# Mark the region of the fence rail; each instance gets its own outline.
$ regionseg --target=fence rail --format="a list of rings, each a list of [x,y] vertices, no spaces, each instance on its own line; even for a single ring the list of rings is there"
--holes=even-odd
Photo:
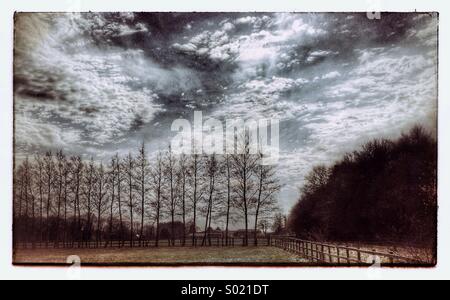
[[[159,240],[158,243],[154,240],[145,240],[141,241],[137,240],[133,241],[122,241],[118,240],[110,241],[89,241],[72,241],[55,243],[57,242],[46,242],[24,243],[20,242],[15,244],[15,249],[89,249],[112,248],[139,248],[162,247],[241,247],[246,245],[246,242],[244,238],[229,237],[228,240],[220,237],[208,238],[204,241],[199,237],[193,240],[192,237],[185,240],[185,241],[178,239],[173,242],[166,239],[164,240]],[[270,238],[258,238],[256,245],[255,243],[255,239],[248,238],[248,246],[262,246],[266,247],[271,246],[271,242]]]
[[[400,256],[393,253],[386,253],[351,247],[330,244],[310,241],[288,237],[273,237],[258,238],[257,243],[252,239],[248,239],[248,243],[242,238],[229,237],[227,242],[226,238],[217,237],[207,238],[204,242],[204,238],[196,237],[193,241],[192,236],[185,241],[178,239],[173,242],[167,239],[158,241],[158,243],[154,240],[132,241],[121,241],[117,240],[111,241],[74,241],[57,243],[53,242],[15,243],[15,249],[94,249],[139,248],[168,247],[239,247],[246,246],[275,247],[296,254],[312,263],[332,265],[372,265],[376,263],[387,265],[415,264],[416,265],[429,265],[429,263],[409,257]]]
[[[288,237],[272,237],[270,242],[272,246],[297,254],[313,263],[339,265],[372,265],[375,263],[395,265],[398,264],[408,264],[427,265],[430,263],[419,260],[413,258],[396,255],[393,253],[387,253],[337,245],[334,245],[310,241]]]

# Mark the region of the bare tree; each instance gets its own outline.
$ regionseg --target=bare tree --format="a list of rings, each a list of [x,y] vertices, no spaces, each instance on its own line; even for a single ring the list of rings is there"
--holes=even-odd
[[[17,190],[15,194],[14,211],[14,243],[20,242],[22,238],[22,208],[24,195],[25,185],[25,179],[23,169],[23,165],[20,165],[15,172],[15,186]]]
[[[151,170],[151,189],[154,195],[154,199],[151,203],[154,209],[156,226],[155,243],[156,248],[159,246],[160,228],[161,219],[162,201],[162,192],[164,181],[164,165],[162,155],[161,153],[158,153],[157,157],[156,157],[154,166]]]
[[[23,165],[21,165],[18,169],[17,173],[17,177],[20,178],[19,181],[20,189],[19,196],[18,198],[19,202],[17,206],[18,207],[18,211],[16,213],[16,217],[20,220],[22,219],[23,203],[25,191],[25,174]]]
[[[102,237],[102,230],[101,228],[102,216],[108,208],[107,202],[108,184],[108,179],[107,174],[102,163],[95,171],[96,176],[95,189],[94,196],[95,194],[94,201],[94,205],[96,209],[97,217],[96,240],[96,246],[99,247]]]
[[[276,176],[276,171],[275,166],[271,165],[263,165],[263,161],[264,155],[259,153],[259,159],[258,164],[256,167],[256,176],[258,183],[257,195],[255,199],[255,209],[254,242],[256,247],[258,244],[258,227],[260,218],[260,214],[265,217],[269,214],[273,214],[276,209],[277,201],[275,197],[280,190],[281,186],[277,177]]]
[[[23,239],[26,243],[30,234],[34,240],[33,234],[34,210],[34,197],[32,189],[32,183],[33,185],[32,176],[32,167],[30,163],[28,156],[22,164],[22,190],[21,195],[22,193],[21,199],[23,202],[24,208],[24,212],[22,215],[22,209],[20,207],[21,212],[19,216],[21,220],[20,222],[23,232]],[[30,207],[32,211],[32,215],[31,222],[32,220],[31,229],[31,235],[30,233]],[[22,201],[20,206],[22,207]],[[34,243],[33,241],[33,247]]]
[[[232,203],[231,198],[232,200],[232,185],[231,187],[232,181],[231,183],[232,177],[232,159],[230,155],[226,155],[224,163],[226,180],[227,194],[226,215],[225,241],[227,247],[229,244],[229,234],[230,216]]]
[[[116,178],[117,186],[117,200],[119,216],[120,228],[121,246],[124,246],[125,241],[124,240],[124,226],[123,222],[122,201],[122,182],[124,181],[123,177],[124,178],[122,170],[122,164],[120,158],[118,154],[116,154],[113,163],[114,168],[113,166],[114,177]]]
[[[137,191],[140,197],[141,201],[140,214],[141,212],[141,219],[139,239],[139,245],[142,246],[143,244],[145,220],[144,220],[146,209],[145,205],[147,201],[146,198],[149,190],[148,183],[149,178],[150,168],[145,147],[145,143],[143,142],[141,147],[139,151],[139,154],[136,160],[136,179],[138,188]]]
[[[45,176],[44,177],[46,188],[47,199],[46,204],[46,248],[50,240],[50,214],[52,203],[52,188],[54,180],[54,173],[55,167],[53,158],[53,154],[51,152],[47,152],[44,157],[44,172]]]
[[[63,235],[63,239],[64,247],[66,247],[67,243],[67,239],[68,231],[67,233],[68,225],[68,211],[70,203],[69,198],[69,191],[71,184],[71,179],[70,175],[72,172],[72,164],[70,160],[65,159],[64,163],[65,163],[64,173],[63,175],[64,185],[63,183],[64,189],[63,193],[64,213],[64,220]]]
[[[176,189],[176,159],[172,151],[171,146],[166,154],[164,161],[164,171],[169,192],[168,199],[168,204],[169,212],[171,220],[171,245],[174,246],[175,244],[175,218],[178,201],[179,198],[175,195]]]
[[[39,240],[41,244],[43,241],[43,200],[44,202],[43,195],[43,187],[44,183],[43,181],[44,163],[41,156],[40,155],[36,155],[35,160],[36,164],[35,167],[35,171],[37,179],[37,186],[39,197]]]
[[[270,227],[270,223],[269,218],[264,218],[259,221],[259,226],[258,224],[259,229],[263,232],[264,236],[267,237],[267,234]]]
[[[114,216],[114,208],[116,197],[117,186],[116,167],[116,156],[111,159],[110,169],[108,173],[108,179],[110,190],[110,198],[111,196],[110,203],[110,212],[109,225],[108,242],[105,246],[105,248],[110,244],[112,245],[113,241],[112,234],[113,236]]]
[[[195,246],[196,233],[197,229],[197,215],[198,205],[201,200],[203,196],[203,187],[202,189],[203,181],[202,173],[203,171],[203,163],[201,158],[198,154],[194,154],[191,158],[190,168],[189,166],[190,183],[192,187],[192,192],[191,199],[193,215],[193,222],[192,229],[193,227],[192,238],[192,242]]]
[[[75,232],[71,234],[73,235],[72,239],[72,246],[74,243],[75,235],[81,231],[81,200],[82,188],[84,177],[83,171],[84,169],[84,164],[80,156],[74,156],[70,158],[72,168],[71,169],[71,176],[72,180],[71,189],[74,196],[73,200],[74,216],[74,224]],[[80,240],[78,240],[78,246],[80,246]]]
[[[186,246],[186,226],[187,208],[186,204],[187,186],[188,175],[189,175],[187,155],[182,154],[179,159],[179,163],[177,175],[178,179],[178,184],[180,191],[181,201],[181,205],[182,213],[181,211],[183,225],[183,229],[182,246]]]
[[[27,159],[28,169],[30,169],[26,172],[28,173],[28,181],[27,179],[29,195],[31,203],[31,226],[30,230],[32,247],[35,248],[36,240],[36,198],[34,189],[35,181],[35,172],[34,167],[31,163],[30,165],[28,158]]]
[[[286,228],[286,216],[285,216],[281,213],[276,213],[274,217],[274,221],[272,225],[272,230],[275,234],[279,235],[284,233]]]
[[[175,245],[176,239],[182,235],[182,245],[186,246],[187,232],[192,233],[192,244],[196,245],[197,222],[204,226],[202,245],[211,244],[208,234],[213,227],[225,224],[225,240],[229,246],[229,228],[235,212],[240,212],[246,229],[244,245],[249,243],[249,221],[255,220],[255,245],[257,245],[257,232],[260,227],[266,233],[268,220],[276,209],[276,195],[281,188],[275,175],[275,167],[258,164],[262,157],[251,154],[248,141],[243,141],[239,154],[220,157],[216,155],[207,156],[193,155],[189,157],[182,155],[178,157],[170,149],[163,154],[159,153],[152,164],[148,161],[144,145],[140,148],[139,155],[135,158],[130,154],[122,161],[116,153],[108,167],[95,163],[93,158],[85,164],[80,157],[74,156],[68,159],[61,150],[54,155],[49,151],[44,156],[36,155],[35,161],[25,160],[14,171],[14,242],[31,243],[34,247],[37,240],[45,241],[42,233],[46,233],[45,246],[59,247],[62,241],[65,247],[78,241],[78,247],[90,247],[95,231],[95,247],[101,246],[103,238],[107,239],[106,248],[118,233],[118,221],[120,221],[121,246],[125,245],[125,237],[129,232],[130,247],[134,246],[134,241],[138,235],[140,247],[145,245],[146,237],[156,238],[155,246],[159,246],[159,242],[162,232],[169,240],[169,245]],[[37,216],[39,220],[39,237],[36,233]],[[177,222],[178,217],[182,219],[183,234],[181,234],[181,222]],[[122,197],[124,202],[128,209],[122,210]],[[124,222],[130,222],[129,231]],[[147,219],[151,219],[151,224],[146,224]],[[140,215],[140,223],[135,220]]]
[[[56,173],[57,195],[57,206],[56,229],[55,227],[56,240],[54,245],[55,249],[59,247],[60,237],[60,226],[61,212],[63,197],[64,186],[65,182],[64,179],[66,171],[66,158],[62,150],[57,152],[56,157]]]
[[[233,175],[236,180],[234,190],[237,196],[234,202],[234,204],[238,210],[242,213],[244,219],[245,229],[245,235],[244,246],[248,246],[249,236],[249,218],[252,205],[252,196],[255,192],[256,186],[254,178],[256,167],[258,160],[258,155],[252,154],[251,152],[250,137],[247,132],[242,136],[238,137],[238,154],[233,154]]]
[[[87,210],[87,219],[83,232],[84,233],[83,238],[87,246],[90,242],[92,237],[92,219],[93,201],[95,189],[96,177],[96,171],[94,162],[92,157],[87,167],[85,174],[83,187],[84,189],[83,193],[85,198],[85,206]]]
[[[130,216],[130,246],[133,247],[134,245],[134,219],[135,197],[134,193],[135,187],[135,180],[134,175],[136,163],[130,152],[130,154],[126,158],[124,162],[124,167],[123,171],[124,171],[128,195],[128,205]]]
[[[206,172],[208,179],[208,194],[206,212],[205,228],[204,235],[202,243],[202,246],[204,246],[206,242],[206,238],[211,235],[208,235],[209,228],[211,228],[213,208],[214,203],[214,197],[216,190],[216,186],[217,174],[219,170],[219,163],[215,154],[208,157],[206,161]],[[209,244],[211,244],[211,240],[209,238]]]

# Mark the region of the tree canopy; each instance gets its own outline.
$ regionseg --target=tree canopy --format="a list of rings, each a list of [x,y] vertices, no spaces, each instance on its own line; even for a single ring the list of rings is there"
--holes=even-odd
[[[435,246],[437,223],[437,143],[434,137],[421,127],[416,125],[409,133],[403,135],[397,140],[378,139],[367,143],[359,150],[345,155],[343,159],[330,167],[318,166],[311,171],[301,192],[301,197],[291,212],[289,220],[289,227],[299,237],[307,239],[349,242],[357,241],[361,242],[394,243]]]

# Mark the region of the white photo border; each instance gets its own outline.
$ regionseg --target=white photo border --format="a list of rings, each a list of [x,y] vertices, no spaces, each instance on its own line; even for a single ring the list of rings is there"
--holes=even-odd
[[[436,0],[399,0],[395,1],[377,0],[348,0],[344,1],[326,0],[307,1],[291,0],[262,1],[258,0],[239,0],[217,1],[197,0],[183,1],[171,0],[152,2],[144,0],[134,1],[112,0],[108,1],[80,0],[42,0],[38,1],[16,0],[3,2],[0,14],[0,28],[1,46],[0,65],[2,69],[0,73],[0,179],[0,279],[71,279],[66,268],[14,267],[12,263],[12,169],[13,115],[13,17],[15,12],[113,11],[204,12],[229,11],[244,12],[253,11],[270,12],[366,12],[372,9],[374,4],[382,11],[397,12],[440,12],[440,53],[444,53],[439,59],[439,214],[438,259],[438,267],[427,269],[381,269],[379,279],[450,279],[450,274],[450,196],[450,135],[447,131],[450,127],[450,84],[440,84],[450,80],[450,57],[445,55],[450,52],[449,46],[450,28],[450,5],[448,1]],[[208,268],[90,268],[81,270],[81,279],[127,279],[228,280],[315,279],[372,279],[367,269],[349,268],[233,268]]]

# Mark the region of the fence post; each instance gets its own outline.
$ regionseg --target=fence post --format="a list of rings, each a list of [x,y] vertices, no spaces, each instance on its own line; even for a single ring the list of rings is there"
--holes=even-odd
[[[320,254],[318,250],[318,244],[315,243],[314,245],[315,253],[316,261],[317,261],[321,260],[319,258],[319,254]]]
[[[339,247],[336,247],[337,252],[337,256],[338,264],[342,263],[341,262],[340,255],[340,251]]]
[[[394,264],[394,258],[391,256],[390,256],[389,259],[390,264]],[[392,251],[389,252],[390,254],[391,255],[394,255],[394,252]]]
[[[321,251],[321,261],[325,262],[324,248],[323,244],[320,245]]]

